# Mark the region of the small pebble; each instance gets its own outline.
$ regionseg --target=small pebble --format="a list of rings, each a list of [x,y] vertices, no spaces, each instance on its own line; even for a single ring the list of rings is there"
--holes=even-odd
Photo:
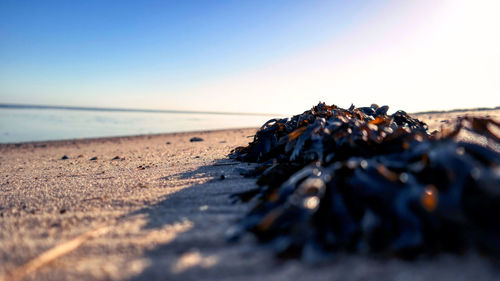
[[[115,156],[115,157],[111,159],[113,160],[119,160],[120,158],[120,156]]]
[[[220,180],[225,180],[225,176],[223,173],[220,177]]]
[[[61,214],[62,214],[66,213],[66,209],[62,209],[58,212]]]
[[[172,143],[169,141],[167,141],[166,144],[169,145]]]
[[[65,160],[70,158],[66,155],[65,155],[63,156],[62,156],[61,160]]]
[[[203,139],[199,137],[194,137],[190,139],[190,142],[199,142],[203,141]]]
[[[98,160],[98,157],[96,156],[93,157],[89,160],[93,161]]]

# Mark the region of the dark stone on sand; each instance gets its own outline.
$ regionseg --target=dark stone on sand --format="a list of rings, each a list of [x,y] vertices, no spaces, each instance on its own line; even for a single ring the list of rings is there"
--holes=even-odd
[[[169,141],[167,141],[166,144],[169,145],[172,143]]]
[[[98,158],[99,157],[95,156],[89,159],[92,161],[98,160]]]
[[[223,173],[220,177],[220,180],[225,180],[225,176]]]
[[[62,156],[61,160],[65,160],[70,158],[66,155],[65,155],[63,156]]]
[[[203,141],[203,139],[199,137],[194,137],[190,139],[190,142],[199,142]]]
[[[113,160],[119,160],[120,158],[120,156],[115,156],[115,157],[111,159]]]

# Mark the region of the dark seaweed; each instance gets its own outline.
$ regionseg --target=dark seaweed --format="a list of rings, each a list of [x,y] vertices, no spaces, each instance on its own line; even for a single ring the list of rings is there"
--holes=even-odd
[[[235,148],[230,155],[242,161],[261,163],[250,175],[258,176],[258,188],[233,195],[243,201],[253,200],[254,206],[231,232],[231,239],[236,238],[248,231],[254,233],[259,240],[271,244],[280,257],[299,257],[314,261],[339,251],[388,254],[409,258],[422,254],[432,254],[444,251],[460,253],[472,246],[495,257],[500,255],[500,225],[496,221],[500,214],[500,140],[494,131],[500,129],[500,123],[487,118],[462,117],[454,125],[429,134],[427,125],[400,110],[389,116],[387,105],[345,109],[321,103],[311,109],[289,119],[272,119],[263,125],[248,146]],[[486,145],[460,141],[456,138],[464,129],[485,139]]]

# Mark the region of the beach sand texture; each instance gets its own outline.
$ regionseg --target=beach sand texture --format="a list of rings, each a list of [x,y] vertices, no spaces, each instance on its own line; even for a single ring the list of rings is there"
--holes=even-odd
[[[430,260],[425,259],[409,262],[396,259],[385,259],[340,253],[332,262],[312,266],[296,260],[280,261],[264,246],[258,245],[250,235],[235,244],[226,243],[225,233],[236,220],[242,216],[249,206],[242,204],[232,204],[229,195],[234,192],[246,190],[255,186],[255,179],[247,179],[239,175],[238,168],[249,168],[250,164],[236,162],[226,157],[232,148],[249,143],[256,129],[232,130],[126,137],[0,145],[0,280],[277,280],[499,280],[500,272],[494,264],[474,253],[469,253],[463,256],[444,254]],[[428,123],[433,131],[458,116],[469,115],[489,116],[500,121],[500,110],[419,114],[418,118]],[[60,257],[21,268],[47,251],[59,245],[67,248],[56,248]],[[191,137],[202,137],[202,142],[190,142]]]

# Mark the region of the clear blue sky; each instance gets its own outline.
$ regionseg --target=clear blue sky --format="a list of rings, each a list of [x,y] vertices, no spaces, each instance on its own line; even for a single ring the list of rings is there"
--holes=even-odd
[[[497,34],[500,24],[497,14],[499,6],[495,1],[207,1],[43,1],[1,0],[0,5],[0,102],[11,103],[194,110],[298,113],[321,101],[347,106],[352,102],[360,106],[377,102],[412,111],[463,107],[500,105],[499,53],[500,47]],[[410,101],[416,94],[426,102]]]

